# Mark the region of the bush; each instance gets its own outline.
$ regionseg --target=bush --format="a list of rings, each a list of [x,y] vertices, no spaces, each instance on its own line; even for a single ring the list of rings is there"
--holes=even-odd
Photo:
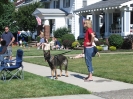
[[[68,40],[64,40],[62,43],[65,49],[67,48],[71,48],[72,44],[73,41]]]
[[[83,43],[84,39],[78,39],[79,44],[82,45],[83,45]]]
[[[68,28],[64,27],[63,28],[59,28],[53,32],[55,38],[60,38],[64,35],[70,33],[70,30]]]
[[[110,45],[109,50],[114,51],[116,50],[116,47],[115,46],[111,46]]]
[[[66,34],[62,36],[62,42],[64,43],[62,43],[65,48],[68,47],[66,48],[71,48],[72,46],[72,44],[75,40],[75,38],[73,34]]]
[[[66,34],[64,35],[63,35],[61,39],[63,40],[61,41],[68,40],[69,40],[73,42],[75,41],[75,38],[73,34]]]
[[[108,40],[111,47],[112,46],[116,46],[116,48],[121,48],[121,47],[123,43],[123,38],[119,35],[114,34],[110,36]]]
[[[100,46],[96,46],[96,47],[98,51],[102,51],[104,49]]]
[[[37,42],[40,42],[40,36],[37,36],[36,38]]]
[[[74,48],[81,45],[80,44],[78,41],[74,41],[72,44],[72,48]]]
[[[31,41],[31,36],[28,36],[28,43],[32,42]]]
[[[130,42],[128,38],[124,39],[124,40],[121,48],[124,49],[131,49],[132,47],[132,45],[131,40]]]

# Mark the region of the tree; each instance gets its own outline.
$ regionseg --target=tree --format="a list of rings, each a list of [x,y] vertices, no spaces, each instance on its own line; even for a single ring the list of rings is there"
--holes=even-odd
[[[12,14],[15,10],[15,8],[14,4],[13,4],[9,2],[2,5],[3,10],[0,16],[0,33],[2,33],[5,26],[9,26],[10,27],[10,31],[13,32],[15,32],[17,29],[15,24],[15,20],[14,22]]]
[[[36,30],[37,22],[34,15],[33,17],[32,14],[35,10],[37,8],[38,8],[42,7],[40,3],[39,2],[35,2],[37,3],[26,5],[27,6],[23,6],[18,9],[18,11],[15,11],[15,13],[13,15],[17,25],[21,31],[22,30],[27,31],[28,30],[32,32],[34,32]]]

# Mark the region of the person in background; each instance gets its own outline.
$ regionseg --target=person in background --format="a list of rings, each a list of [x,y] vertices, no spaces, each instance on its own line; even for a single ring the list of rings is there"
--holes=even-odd
[[[7,49],[6,42],[7,41],[3,40],[1,41],[0,54],[4,54],[5,53]]]
[[[94,48],[93,52],[92,57],[96,57],[95,56],[97,53],[98,57],[100,57],[100,53],[99,53],[95,43],[95,41],[99,41],[98,40],[95,36],[94,38],[94,42],[91,44],[95,47]]]
[[[61,46],[60,42],[56,39],[58,38],[55,38],[55,44],[54,48],[59,50]]]
[[[40,36],[40,40],[38,44],[37,42],[37,49],[40,49],[40,46],[42,50],[43,49],[45,41],[43,32],[40,32],[42,33],[38,36]]]
[[[20,39],[19,44],[20,47],[22,47],[22,42],[23,44],[22,39]]]
[[[53,51],[54,47],[55,39],[54,36],[50,42],[50,46]]]
[[[6,44],[9,56],[10,56],[10,60],[12,60],[12,45],[15,39],[15,38],[11,32],[9,31],[9,27],[7,25],[5,28],[5,32],[3,34],[2,33],[1,40],[5,40],[6,42]]]

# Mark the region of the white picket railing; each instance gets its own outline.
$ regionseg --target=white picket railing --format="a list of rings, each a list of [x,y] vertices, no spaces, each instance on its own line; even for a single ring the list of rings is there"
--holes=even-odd
[[[121,26],[119,26],[115,29],[111,29],[110,31],[110,34],[121,34]],[[133,34],[133,24],[130,24],[130,33]]]
[[[113,34],[121,34],[121,25],[117,25],[116,28],[117,29],[110,29],[110,33]]]

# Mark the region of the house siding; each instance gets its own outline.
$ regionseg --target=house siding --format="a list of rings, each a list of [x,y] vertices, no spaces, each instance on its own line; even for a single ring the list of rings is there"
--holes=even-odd
[[[74,35],[76,40],[80,34],[80,26],[81,22],[80,21],[80,16],[75,14],[72,22],[73,22],[74,27],[72,28],[74,28],[72,32]],[[83,0],[75,0],[75,5],[74,3],[75,7],[75,10],[81,8],[82,8],[83,4]]]
[[[61,27],[66,27],[66,22],[65,17],[58,17],[56,18],[55,19],[55,30]]]
[[[87,0],[87,5],[90,5],[100,1],[103,1],[101,0]]]

